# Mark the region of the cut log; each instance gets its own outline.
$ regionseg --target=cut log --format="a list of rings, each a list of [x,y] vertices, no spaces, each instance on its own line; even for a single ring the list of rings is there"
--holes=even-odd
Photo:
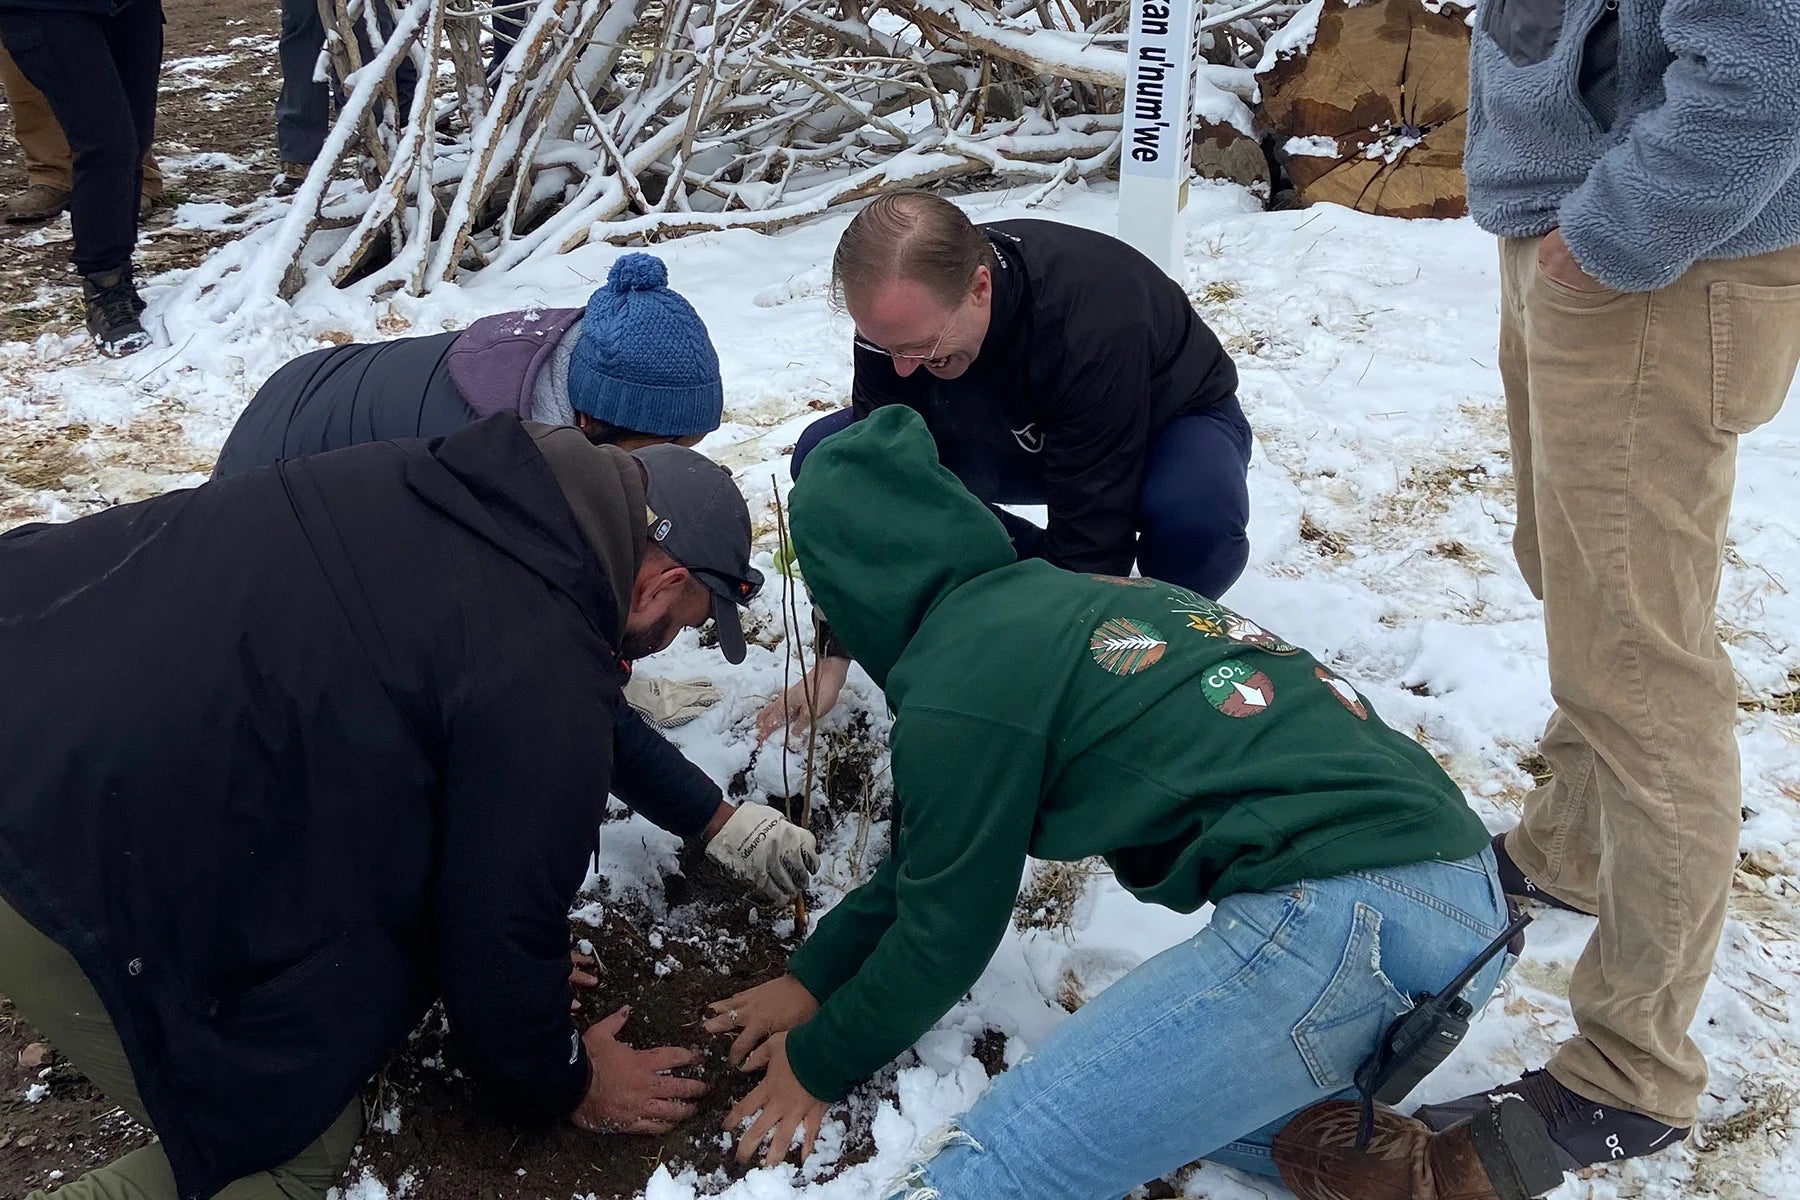
[[[1469,10],[1448,4],[1427,6],[1422,0],[1326,0],[1311,46],[1282,55],[1261,76],[1261,117],[1275,135],[1283,163],[1305,203],[1332,202],[1372,213],[1407,218],[1452,218],[1467,214],[1467,199],[1462,164],[1468,98]]]

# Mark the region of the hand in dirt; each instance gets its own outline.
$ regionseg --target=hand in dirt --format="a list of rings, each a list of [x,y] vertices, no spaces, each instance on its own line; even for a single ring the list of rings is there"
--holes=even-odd
[[[800,981],[792,975],[783,976],[708,1006],[713,1015],[703,1026],[708,1033],[738,1032],[730,1050],[730,1061],[744,1070],[752,1069],[752,1053],[773,1035],[782,1034],[803,1024],[817,1014],[819,1003]]]
[[[700,1062],[700,1054],[693,1049],[666,1047],[640,1051],[617,1039],[629,1015],[629,1008],[623,1008],[587,1029],[582,1039],[593,1072],[587,1095],[570,1118],[575,1125],[591,1132],[619,1132],[635,1134],[665,1134],[697,1112],[692,1101],[709,1091],[705,1082],[668,1073]]]
[[[735,1158],[741,1163],[749,1163],[766,1139],[768,1144],[762,1164],[770,1168],[785,1160],[797,1134],[804,1135],[799,1160],[802,1164],[810,1155],[829,1105],[810,1094],[794,1075],[785,1050],[786,1032],[775,1033],[751,1054],[747,1069],[766,1068],[765,1078],[728,1113],[723,1128],[728,1132],[738,1129],[754,1114],[760,1114],[739,1141]]]
[[[587,969],[595,966],[595,958],[572,948],[570,956],[572,965],[570,977],[571,986],[584,989],[592,989],[598,986],[598,977]],[[580,1005],[579,999],[571,999],[571,1012],[579,1011]]]
[[[765,741],[784,725],[794,732],[809,731],[815,721],[835,709],[847,680],[850,660],[845,658],[826,658],[818,661],[803,678],[762,709],[757,718],[758,740]],[[812,714],[809,716],[809,688]]]

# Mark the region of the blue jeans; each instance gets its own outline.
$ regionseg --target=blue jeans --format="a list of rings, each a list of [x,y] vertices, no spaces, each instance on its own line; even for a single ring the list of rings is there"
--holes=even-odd
[[[920,1200],[1111,1200],[1202,1157],[1257,1174],[1274,1175],[1269,1142],[1295,1111],[1352,1089],[1354,1073],[1411,995],[1443,988],[1508,922],[1490,848],[1472,859],[1364,871],[1225,899],[1199,935],[1143,963],[1063,1023],[1018,1065],[1004,1075],[941,1141],[944,1148],[913,1171],[899,1193]],[[1482,970],[1463,995],[1479,1009],[1511,962],[1504,953]]]
[[[1246,475],[1251,453],[1252,433],[1236,399],[1229,398],[1208,410],[1171,420],[1154,435],[1148,448],[1138,502],[1136,560],[1141,573],[1217,599],[1238,579],[1248,561],[1249,500]],[[979,448],[939,445],[940,460],[978,498],[991,506],[1045,504],[1044,486],[1036,459],[1020,454],[1001,458]],[[853,413],[846,408],[817,419],[803,431],[792,453],[791,473],[797,480],[804,458],[822,439],[850,425]],[[995,510],[1022,558],[1036,557],[1044,529],[997,506]]]

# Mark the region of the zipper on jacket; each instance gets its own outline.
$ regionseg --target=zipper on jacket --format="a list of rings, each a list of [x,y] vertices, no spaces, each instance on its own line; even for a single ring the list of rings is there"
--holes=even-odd
[[[1619,58],[1621,46],[1619,0],[1607,0],[1601,13],[1585,37],[1577,70],[1577,89],[1580,99],[1603,131],[1610,131],[1616,121],[1619,105]]]

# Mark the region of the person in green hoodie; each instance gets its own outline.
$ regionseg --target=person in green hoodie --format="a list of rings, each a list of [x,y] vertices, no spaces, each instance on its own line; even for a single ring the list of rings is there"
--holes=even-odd
[[[1149,579],[1082,575],[1016,556],[1002,524],[943,467],[919,414],[893,405],[819,444],[791,496],[792,542],[817,604],[892,706],[893,847],[875,875],[825,915],[781,978],[714,1004],[709,1030],[736,1032],[732,1060],[766,1075],[726,1120],[746,1161],[767,1141],[766,1163],[783,1159],[798,1136],[806,1156],[829,1104],[909,1048],[970,991],[1007,930],[1027,856],[1068,862],[1099,854],[1135,897],[1185,913],[1216,904],[1211,923],[1193,939],[1145,962],[1073,1015],[994,1085],[917,1168],[909,1186],[944,1200],[1112,1198],[1203,1156],[1272,1175],[1269,1141],[1291,1113],[1344,1091],[1410,995],[1441,989],[1508,924],[1485,828],[1428,752],[1383,724],[1352,686],[1305,652],[1197,592]],[[1475,976],[1464,997],[1479,1009],[1508,963],[1499,957]]]

